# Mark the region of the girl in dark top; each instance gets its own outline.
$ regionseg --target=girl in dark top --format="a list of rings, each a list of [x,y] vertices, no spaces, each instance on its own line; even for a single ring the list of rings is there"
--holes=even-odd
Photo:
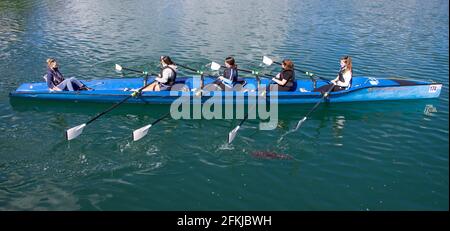
[[[65,79],[61,73],[58,68],[58,65],[56,60],[52,58],[48,58],[50,59],[47,59],[47,64],[48,68],[47,71],[46,80],[48,87],[50,90],[59,91],[70,91],[87,90],[91,90],[93,89],[88,87],[78,80],[76,78],[72,77],[68,79]]]
[[[294,65],[292,61],[288,59],[284,59],[281,64],[282,70],[279,74],[277,74],[275,78],[271,78],[273,79],[271,80],[277,84],[271,84],[270,86],[270,90],[286,91],[290,91],[295,90],[294,87],[295,78]]]
[[[238,73],[237,66],[235,63],[235,59],[232,57],[227,57],[225,60],[225,68],[222,76],[220,76],[214,81],[214,85],[215,84],[221,88],[221,90],[225,90],[226,86],[228,88],[233,88],[236,83],[238,79]]]

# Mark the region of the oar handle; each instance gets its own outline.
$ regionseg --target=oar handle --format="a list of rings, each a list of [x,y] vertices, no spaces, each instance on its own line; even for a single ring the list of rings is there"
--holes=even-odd
[[[331,82],[330,80],[316,75],[314,73],[306,71],[300,69],[294,68],[294,70],[302,72],[311,78],[311,80],[315,80],[313,78],[313,76],[317,76],[316,77],[325,81],[329,83]]]
[[[186,69],[190,70],[194,72],[202,75],[204,72],[199,70],[197,70],[193,68],[180,64],[177,63],[176,65]]]
[[[306,71],[296,68],[294,68],[294,70],[302,72],[308,76],[313,80],[313,76],[317,76],[316,77],[325,81],[329,83],[330,83],[330,80],[316,75],[314,73]],[[282,65],[282,63],[275,61],[272,62],[276,64]]]
[[[87,125],[92,122],[94,121],[103,115],[107,113],[125,102],[130,98],[136,95],[136,92],[139,93],[145,88],[151,84],[153,83],[154,82],[147,84],[144,86],[140,88],[135,92],[134,92],[122,100],[118,103],[117,103],[106,110],[100,113],[96,116],[89,120],[86,124]]]
[[[302,72],[307,75],[311,77],[313,75],[315,75],[313,73],[309,72],[296,68],[294,68],[294,70]],[[276,64],[282,65],[282,63],[275,61],[272,62]]]
[[[152,75],[156,76],[159,74],[154,73],[150,73],[146,71],[141,71],[137,70],[124,67],[121,68],[124,70],[126,70],[142,74],[146,75],[150,74],[148,75]]]
[[[276,76],[271,74],[265,73],[262,74],[270,77],[275,78]]]
[[[237,68],[238,71],[241,71],[255,75],[260,77],[262,76],[277,77],[268,73],[261,73],[257,71],[245,69]]]
[[[272,62],[276,64],[282,65],[282,63],[275,61]]]
[[[145,74],[143,71],[141,71],[129,68],[123,67],[121,68],[124,70],[126,70],[138,73]]]

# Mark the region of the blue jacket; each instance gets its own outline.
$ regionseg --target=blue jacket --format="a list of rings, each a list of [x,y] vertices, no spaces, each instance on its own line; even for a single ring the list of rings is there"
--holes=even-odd
[[[237,82],[238,78],[238,73],[237,68],[225,68],[223,75],[223,77],[227,80],[222,82],[230,85],[234,85]]]
[[[47,70],[47,84],[50,89],[54,88],[56,86],[62,82],[63,80],[64,82],[64,78],[63,76],[58,69],[59,68],[56,68],[53,70],[49,68]]]

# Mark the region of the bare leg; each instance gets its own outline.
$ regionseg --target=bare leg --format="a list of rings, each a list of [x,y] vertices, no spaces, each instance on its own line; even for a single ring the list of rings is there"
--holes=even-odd
[[[151,84],[142,90],[143,91],[154,91],[155,85],[157,85],[157,82],[155,82]]]

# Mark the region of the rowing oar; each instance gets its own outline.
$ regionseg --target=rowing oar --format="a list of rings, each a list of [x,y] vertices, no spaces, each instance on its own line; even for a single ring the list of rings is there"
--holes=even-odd
[[[234,129],[229,132],[228,137],[228,143],[230,144],[234,139],[237,133],[241,126],[248,118],[249,113],[247,112],[244,117],[244,118]],[[267,90],[267,88],[266,88],[262,91],[261,96],[263,96]],[[256,103],[251,109],[252,110],[256,107]]]
[[[226,67],[219,64],[215,62],[211,62],[211,69],[215,71],[217,71],[221,68],[226,68]],[[259,76],[260,73],[257,71],[245,69],[237,68],[238,71],[242,71],[248,73]],[[276,76],[266,73],[261,73],[261,74],[267,76],[274,77]]]
[[[145,75],[144,80],[144,85],[146,85],[148,80],[148,72],[146,71],[141,71],[133,69],[122,67],[121,65],[117,64],[115,64],[115,69],[120,72],[120,71],[125,70],[131,71],[133,72],[140,73],[144,75]],[[152,74],[150,75],[154,75],[158,76],[156,74]]]
[[[151,84],[152,83],[149,83],[140,88],[136,91],[135,91],[131,94],[119,102],[111,106],[111,107],[104,111],[100,113],[85,123],[74,127],[67,130],[65,135],[67,140],[71,140],[79,136],[83,131],[84,127],[85,127],[89,124],[110,111],[122,104],[132,97],[134,97],[139,94],[142,90]],[[140,72],[143,73],[145,72]]]
[[[267,65],[268,66],[272,65],[272,63],[273,63],[277,64],[282,65],[282,63],[275,61],[266,56],[263,56],[263,63]],[[314,81],[313,76],[316,76],[315,74],[311,72],[300,70],[301,69],[294,68],[294,70],[302,72],[308,76]],[[331,83],[331,81],[329,79],[323,78],[319,76],[317,76],[320,79],[321,79],[329,83]]]
[[[248,118],[249,113],[246,113],[243,120],[232,130],[229,132],[228,137],[228,142],[229,144],[233,141],[236,136],[238,131],[242,125]],[[237,70],[249,73],[254,74],[259,81],[259,72],[250,70],[243,69],[239,69],[239,67]],[[211,69],[216,71],[220,69],[221,67],[225,67],[215,62],[212,62],[211,65]],[[264,95],[267,90],[267,88],[263,91],[262,91],[261,95]],[[271,77],[275,77],[275,76],[268,74],[263,74]],[[253,107],[252,108],[249,110],[253,110]],[[255,107],[256,107],[256,103],[254,106]]]
[[[170,111],[164,115],[156,120],[150,124],[144,126],[138,129],[134,130],[132,134],[133,138],[133,141],[136,141],[144,137],[148,132],[150,128],[166,117],[170,114]],[[181,67],[192,71],[201,75],[202,81],[203,79],[203,72],[180,64],[176,64],[176,65]]]
[[[133,69],[122,67],[121,65],[117,64],[115,64],[115,69],[118,71],[126,70],[138,73],[144,74],[145,75],[149,73],[145,71],[141,71]]]
[[[316,103],[312,109],[298,122],[294,130],[293,130],[294,132],[298,130],[298,129],[301,125],[307,118],[311,113],[317,109],[319,105],[323,100],[323,99],[327,97],[334,87],[336,83],[332,82],[332,85],[326,93],[324,93],[320,100]]]
[[[204,72],[199,70],[194,69],[190,67],[180,64],[177,63],[176,65],[189,70],[194,72],[198,74],[200,74],[200,89],[203,89],[204,85]]]
[[[150,124],[140,128],[134,131],[133,132],[133,141],[136,141],[140,139],[145,136],[150,128],[151,127],[166,117],[170,114],[170,111],[164,115],[156,120]]]

